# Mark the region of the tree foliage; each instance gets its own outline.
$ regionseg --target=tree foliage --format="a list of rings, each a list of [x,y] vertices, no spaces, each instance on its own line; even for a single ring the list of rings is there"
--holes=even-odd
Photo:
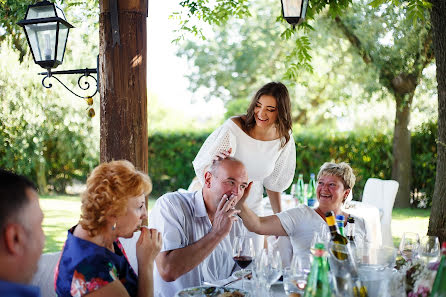
[[[0,105],[0,142],[2,146],[0,150],[0,167],[9,169],[29,177],[36,182],[43,193],[49,190],[61,192],[65,190],[65,186],[71,183],[73,179],[84,180],[88,172],[97,164],[98,156],[96,147],[98,146],[96,134],[91,122],[84,112],[84,106],[80,105],[73,107],[63,100],[64,94],[62,90],[44,90],[36,74],[38,70],[35,65],[30,65],[31,61],[24,62],[19,66],[18,53],[12,51],[5,45],[7,40],[0,44],[0,95],[2,99]]]

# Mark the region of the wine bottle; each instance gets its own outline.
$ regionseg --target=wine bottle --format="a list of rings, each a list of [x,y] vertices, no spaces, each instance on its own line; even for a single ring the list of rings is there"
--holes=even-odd
[[[345,236],[344,231],[344,223],[345,217],[342,215],[336,215],[336,222],[338,226],[339,232],[341,235]]]
[[[431,297],[446,297],[446,242],[442,242],[441,254],[442,254],[440,262],[431,292]]]
[[[349,216],[347,220],[346,235],[350,245],[354,248],[356,247],[355,236],[355,221],[353,217]]]
[[[325,214],[325,219],[327,222],[328,228],[330,229],[331,241],[334,243],[346,245],[348,243],[348,239],[344,236],[343,236],[339,233],[334,214],[331,210]],[[343,260],[348,256],[344,254],[345,255],[338,255],[342,257],[337,259]]]
[[[303,175],[301,172],[298,177],[298,179],[296,189],[297,193],[297,197],[299,201],[299,204],[306,204],[305,190],[304,186]]]
[[[328,270],[327,260],[325,256],[325,251],[324,244],[318,242],[315,246],[314,259],[311,268],[310,272],[307,279],[307,285],[306,285],[303,297],[332,297],[332,291],[330,286]]]

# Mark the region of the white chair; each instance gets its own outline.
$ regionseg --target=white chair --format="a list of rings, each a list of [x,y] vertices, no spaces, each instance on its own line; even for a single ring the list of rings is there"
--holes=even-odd
[[[398,189],[399,185],[397,181],[393,180],[383,180],[375,178],[369,178],[366,183],[364,189],[363,195],[362,202],[372,205],[376,207],[380,210],[381,227],[382,241],[383,245],[393,246],[393,242],[391,229],[392,211],[395,199]]]
[[[120,236],[119,240],[121,243],[124,249],[127,256],[129,262],[136,274],[138,274],[138,264],[136,256],[136,243],[139,239],[141,232],[139,231],[134,232],[134,233],[132,238],[121,238]]]
[[[57,264],[60,258],[61,252],[55,252],[49,253],[42,254],[39,260],[38,265],[38,270],[34,276],[33,280],[32,280],[31,284],[39,287],[41,292],[41,296],[48,297],[57,297],[54,287],[54,271]]]

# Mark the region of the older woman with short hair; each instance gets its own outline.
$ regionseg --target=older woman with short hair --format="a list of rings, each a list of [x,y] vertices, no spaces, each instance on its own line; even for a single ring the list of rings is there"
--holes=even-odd
[[[242,211],[239,214],[248,230],[259,234],[283,236],[289,236],[293,247],[293,253],[297,253],[309,251],[314,234],[320,232],[322,226],[326,226],[325,213],[332,211],[337,215],[343,214],[347,220],[348,215],[342,211],[342,206],[347,198],[355,183],[355,176],[351,167],[346,163],[324,163],[321,167],[317,177],[317,186],[316,193],[319,204],[317,208],[313,209],[305,205],[300,205],[296,207],[271,216],[259,217],[246,207],[244,201],[244,197],[239,201],[236,207]],[[357,237],[364,240],[367,238],[365,224],[362,218],[355,217],[355,230]]]
[[[95,296],[144,297],[153,296],[153,262],[161,247],[161,235],[154,229],[141,228],[142,221],[147,218],[147,211],[145,203],[146,196],[151,192],[152,186],[150,179],[147,175],[139,171],[128,161],[113,161],[108,163],[104,163],[95,168],[87,180],[87,188],[82,197],[81,215],[79,224],[70,229],[55,274],[55,288],[58,296]],[[136,252],[139,275],[136,275],[129,263],[127,257],[118,237],[131,238],[134,232],[141,229],[141,235],[136,244]]]

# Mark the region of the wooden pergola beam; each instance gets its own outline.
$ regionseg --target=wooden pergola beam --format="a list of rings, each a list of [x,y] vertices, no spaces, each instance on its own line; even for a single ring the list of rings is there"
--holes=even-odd
[[[111,9],[114,0],[100,0],[99,54],[100,88],[100,161],[105,162],[113,160],[125,159],[131,162],[140,170],[148,173],[148,138],[147,115],[147,26],[146,21],[148,9],[148,0],[117,0],[117,18],[119,25],[119,34],[120,44],[113,43],[111,19]]]

